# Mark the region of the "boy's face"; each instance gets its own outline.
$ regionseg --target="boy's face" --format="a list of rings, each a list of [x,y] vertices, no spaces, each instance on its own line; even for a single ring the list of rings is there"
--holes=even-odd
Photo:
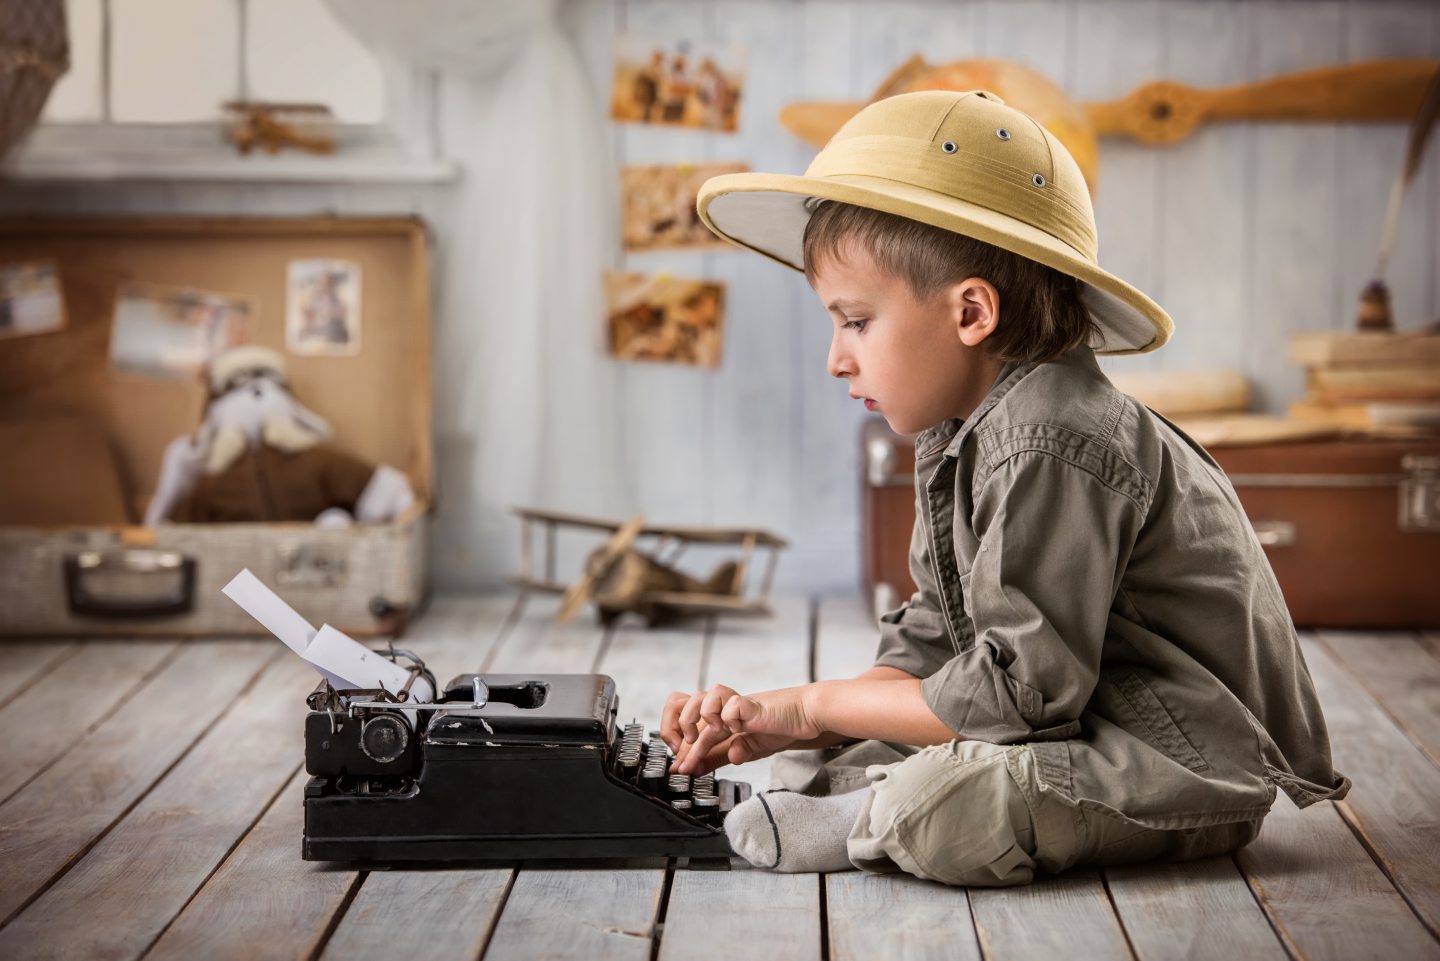
[[[927,301],[917,300],[906,280],[878,268],[869,253],[852,245],[840,256],[831,256],[816,270],[813,287],[832,317],[833,331],[827,366],[830,375],[848,380],[851,396],[863,400],[867,408],[881,413],[896,433],[912,434],[951,418],[967,418],[989,390],[1003,365],[979,347],[998,322],[998,296],[990,283],[974,277],[944,289]]]

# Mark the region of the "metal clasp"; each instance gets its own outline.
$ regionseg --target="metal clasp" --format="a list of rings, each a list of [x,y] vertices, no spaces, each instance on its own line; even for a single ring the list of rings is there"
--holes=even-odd
[[[1398,524],[1402,532],[1431,532],[1440,531],[1440,455],[1407,454],[1403,458],[1401,464],[1403,476],[1399,484]]]

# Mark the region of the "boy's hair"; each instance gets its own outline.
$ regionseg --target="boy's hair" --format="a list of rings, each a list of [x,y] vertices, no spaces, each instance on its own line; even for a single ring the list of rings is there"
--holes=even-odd
[[[879,268],[906,281],[917,299],[928,300],[946,287],[972,277],[982,278],[997,288],[1004,319],[984,342],[992,356],[1002,361],[1046,362],[1086,342],[1096,327],[1080,300],[1081,282],[1057,270],[979,240],[896,215],[840,202],[826,201],[814,211],[804,232],[803,253],[806,277],[813,283],[818,265],[829,259],[844,259],[845,248],[852,243],[869,252]]]

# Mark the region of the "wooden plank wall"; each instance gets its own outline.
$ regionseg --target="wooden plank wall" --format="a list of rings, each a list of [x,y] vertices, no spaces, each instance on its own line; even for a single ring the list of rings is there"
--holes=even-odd
[[[620,32],[748,47],[749,76],[738,135],[602,124],[602,144],[576,144],[605,165],[740,159],[759,169],[800,172],[812,152],[781,129],[775,112],[792,99],[863,99],[892,67],[915,51],[935,61],[999,56],[1039,67],[1080,100],[1114,98],[1157,76],[1210,88],[1283,72],[1381,57],[1440,56],[1440,6],[1421,0],[892,0],[579,0],[562,14],[601,113],[608,107],[612,38]],[[721,278],[730,285],[724,365],[714,372],[576,358],[565,351],[566,382],[579,378],[612,425],[614,456],[597,460],[583,444],[553,443],[539,490],[557,508],[589,505],[620,517],[642,509],[658,522],[767,524],[794,541],[780,569],[781,585],[810,590],[849,588],[858,581],[859,408],[823,370],[829,324],[802,278],[740,251],[622,255],[615,244],[608,257],[616,268]],[[1106,140],[1096,207],[1103,263],[1153,295],[1174,314],[1178,331],[1171,346],[1154,355],[1105,362],[1111,371],[1237,367],[1251,378],[1263,406],[1278,410],[1300,390],[1300,373],[1285,362],[1285,338],[1292,329],[1344,329],[1371,268],[1385,200],[1406,139],[1403,126],[1267,124],[1211,127],[1166,150]],[[464,179],[455,185],[0,184],[0,210],[258,213],[415,211],[435,224],[438,285],[435,346],[438,377],[484,381],[533,359],[511,357],[474,330],[465,306],[486,297],[472,269],[487,233]],[[476,475],[474,454],[501,432],[503,412],[449,409],[464,393],[456,383],[437,383],[437,445],[441,499],[433,554],[442,588],[496,583],[512,569],[517,537],[499,497],[534,468],[517,452],[497,452]],[[1431,155],[1407,202],[1389,277],[1400,322],[1419,325],[1440,313],[1440,161]],[[473,134],[475,79],[455,77],[440,86],[439,139],[453,148],[488,150]],[[600,319],[576,318],[571,328],[590,338]],[[555,265],[556,282],[591,282]]]

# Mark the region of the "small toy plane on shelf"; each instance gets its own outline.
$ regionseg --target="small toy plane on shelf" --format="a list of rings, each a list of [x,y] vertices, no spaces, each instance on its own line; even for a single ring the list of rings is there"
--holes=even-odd
[[[651,626],[688,615],[772,616],[768,601],[780,550],[788,545],[784,539],[761,529],[690,528],[647,526],[641,514],[622,522],[526,508],[513,509],[522,520],[520,570],[511,582],[524,590],[564,594],[556,619],[568,622],[588,601],[595,601],[601,623],[607,626],[627,612],[637,614]],[[560,528],[609,533],[608,539],[589,555],[579,578],[569,585],[556,578],[556,532]],[[722,561],[706,580],[695,579],[673,567],[690,545],[718,546],[735,545],[742,549],[739,558]],[[768,561],[759,592],[746,596],[746,582],[756,550],[769,549]],[[544,530],[542,555],[543,577],[532,573],[533,539],[537,525]],[[643,537],[654,539],[645,552],[634,547]]]

